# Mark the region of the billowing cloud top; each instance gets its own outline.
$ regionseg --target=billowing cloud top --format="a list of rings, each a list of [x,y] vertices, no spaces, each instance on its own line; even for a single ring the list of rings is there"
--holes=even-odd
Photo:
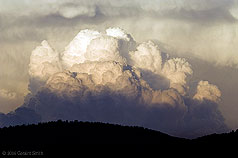
[[[42,79],[46,78],[50,75],[59,71],[59,69],[60,69],[58,64],[59,60],[59,54],[53,50],[50,46],[47,41],[42,41],[41,46],[39,46],[32,52],[30,61],[29,70],[29,74],[33,77],[38,77]]]
[[[200,81],[198,84],[197,89],[197,93],[195,94],[194,99],[203,100],[205,99],[210,100],[215,102],[219,102],[221,96],[221,92],[218,88],[218,87],[212,84],[208,84],[210,83],[207,81]]]
[[[157,45],[150,41],[149,42],[140,44],[136,47],[131,35],[126,34],[124,30],[117,28],[111,28],[106,30],[106,33],[90,30],[81,30],[78,34],[66,48],[62,54],[53,51],[53,50],[46,41],[42,41],[42,46],[38,47],[32,52],[29,73],[32,77],[37,77],[42,80],[46,80],[50,77],[47,84],[51,89],[60,92],[65,91],[67,95],[74,93],[76,94],[80,91],[87,89],[94,93],[99,85],[104,87],[101,90],[106,87],[115,92],[119,92],[126,96],[132,96],[136,97],[140,96],[144,102],[161,103],[167,103],[173,105],[177,102],[182,103],[180,95],[185,95],[188,76],[192,74],[191,66],[187,63],[185,59],[176,58],[166,59],[162,60],[162,55]],[[171,90],[164,92],[151,88],[142,77],[140,70],[147,70],[159,77],[162,77],[169,81]],[[68,71],[58,73],[61,66]],[[59,64],[59,56],[62,55],[62,59]]]

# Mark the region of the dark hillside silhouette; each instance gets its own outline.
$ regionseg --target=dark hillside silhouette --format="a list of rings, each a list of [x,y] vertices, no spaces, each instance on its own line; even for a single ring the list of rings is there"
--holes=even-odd
[[[226,144],[234,143],[238,141],[238,131],[225,134],[215,134],[198,138],[192,140],[181,138],[173,137],[163,133],[156,131],[140,127],[132,127],[101,123],[80,122],[76,121],[68,122],[70,121],[62,121],[60,120],[56,122],[40,123],[36,125],[26,125],[11,127],[0,128],[0,149],[20,149],[34,149],[49,148],[53,147],[55,148],[59,147],[62,148],[66,147],[68,148],[77,146],[81,144],[135,144],[139,145],[148,144],[154,144],[158,146],[179,147],[185,146],[189,147],[198,145],[202,147],[208,145],[223,146]]]
[[[193,144],[203,144],[207,145],[222,146],[227,146],[235,144],[237,145],[238,141],[238,130],[234,131],[233,131],[229,133],[215,134],[213,134],[201,137],[198,138],[193,140]]]
[[[89,144],[170,144],[174,144],[183,143],[187,141],[186,139],[173,137],[163,133],[147,129],[140,127],[132,127],[101,123],[95,123],[72,121],[73,122],[63,121],[60,120],[56,122],[40,123],[37,125],[26,125],[4,128],[0,129],[0,135],[1,145],[15,146],[34,146],[39,147],[49,145],[61,145],[68,146],[66,145]]]

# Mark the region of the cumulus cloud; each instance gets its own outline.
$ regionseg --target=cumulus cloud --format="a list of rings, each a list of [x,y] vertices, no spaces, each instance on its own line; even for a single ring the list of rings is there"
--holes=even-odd
[[[29,87],[32,92],[33,93],[37,92],[38,88],[40,87],[41,83],[43,83],[53,74],[60,71],[61,70],[61,66],[59,62],[59,53],[58,53],[51,48],[47,41],[42,41],[41,46],[39,46],[34,50],[32,52],[30,59],[29,70],[29,74],[31,77],[30,81],[30,85]],[[36,85],[38,86],[33,86]]]
[[[100,34],[98,31],[88,30],[81,30],[77,35],[69,44],[65,49],[65,50],[63,53],[62,58],[64,66],[69,67],[76,63],[82,63],[86,60],[85,59],[84,55],[86,51],[89,44],[90,44],[91,40],[96,38],[100,36]]]
[[[148,70],[154,73],[158,73],[157,74],[161,73],[162,65],[162,56],[160,51],[157,45],[150,41],[148,42],[140,44],[136,49],[138,49],[137,50],[133,52],[130,52],[131,57],[133,62],[131,63],[137,67]]]
[[[144,71],[148,71],[154,74],[156,74],[157,80],[161,77],[159,85],[166,78],[169,82],[169,87],[172,88],[176,89],[180,94],[185,95],[187,90],[188,86],[186,85],[188,80],[191,76],[193,72],[191,68],[191,66],[185,59],[181,58],[172,58],[168,60],[168,54],[161,53],[161,52],[157,45],[150,41],[149,42],[140,44],[135,52],[130,52],[131,59],[132,61],[131,65],[132,64],[141,69]],[[151,75],[150,78],[154,78]]]
[[[14,92],[10,92],[4,89],[0,89],[0,97],[11,100],[16,98],[16,93]]]
[[[177,93],[172,90],[161,92],[153,91],[146,82],[146,81],[141,78],[141,72],[136,68],[146,68],[150,70],[154,73],[166,77],[171,83],[171,87],[179,91],[173,84],[186,84],[185,78],[187,74],[184,72],[192,73],[190,66],[184,59],[173,59],[166,61],[162,71],[162,57],[157,46],[153,42],[144,43],[138,46],[135,52],[130,51],[133,40],[131,36],[124,31],[118,28],[110,28],[104,33],[100,33],[96,31],[86,30],[81,31],[66,48],[62,55],[62,61],[66,67],[66,68],[72,72],[65,72],[54,75],[46,82],[48,86],[58,88],[54,91],[67,91],[66,95],[71,94],[67,90],[77,91],[83,90],[83,86],[90,88],[91,92],[97,91],[97,86],[101,85],[105,86],[111,90],[117,92],[124,93],[125,96],[149,94],[150,98],[149,99],[143,96],[141,98],[146,98],[144,102],[151,100],[155,103],[167,103],[173,105],[179,97],[178,97]],[[131,66],[126,63],[127,59],[129,61],[134,61]],[[120,40],[123,40],[122,44],[120,46]],[[71,56],[77,56],[80,58],[74,58]],[[173,71],[168,75],[167,71]],[[34,58],[34,50],[33,52],[32,58]],[[148,63],[141,62],[146,60]],[[137,58],[133,57],[139,54]],[[176,74],[171,77],[170,74]],[[167,94],[171,91],[171,95]],[[53,71],[51,74],[56,74]],[[131,56],[132,59],[127,58]],[[127,54],[130,52],[130,56]],[[73,61],[69,60],[73,58]],[[176,78],[173,76],[179,76]],[[97,37],[94,36],[95,33]]]
[[[91,30],[83,30],[78,33],[78,34],[70,43],[65,49],[65,50],[62,54],[62,59],[64,66],[69,67],[70,67],[74,64],[83,63],[86,61],[110,61],[125,62],[123,56],[128,58],[128,51],[132,49],[135,44],[131,36],[125,33],[123,29],[114,28],[116,29],[108,28],[104,34],[97,31]]]
[[[0,89],[0,114],[1,112],[3,113],[7,113],[11,111],[16,109],[16,108],[20,106],[19,103],[19,101],[23,102],[20,98],[21,94],[20,94],[16,92],[4,89]]]
[[[200,81],[198,84],[197,88],[197,92],[194,96],[193,98],[198,100],[203,101],[204,99],[209,100],[215,102],[219,102],[221,96],[221,92],[216,85],[211,84],[207,81]]]
[[[218,131],[222,131],[226,130],[222,117],[217,109],[221,93],[217,87],[204,81],[200,81],[198,85],[197,92],[193,98],[190,98],[188,92],[189,86],[189,80],[193,73],[191,65],[184,58],[173,58],[160,50],[159,46],[150,41],[141,43],[136,42],[131,35],[119,28],[109,28],[105,32],[101,32],[93,30],[81,30],[65,49],[62,53],[59,53],[52,48],[47,41],[43,41],[40,46],[33,50],[30,58],[29,71],[30,79],[29,88],[30,92],[26,98],[23,106],[11,114],[1,114],[1,126],[20,124],[30,122],[47,121],[61,119],[73,120],[76,119],[85,121],[98,121],[131,125],[137,125],[151,128],[175,135],[187,137],[194,137]],[[192,121],[187,118],[192,118],[196,120],[196,126],[191,125]],[[205,118],[203,116],[202,110],[210,111]],[[200,128],[204,128],[200,133],[195,132]],[[15,121],[17,117],[22,121]],[[212,131],[208,124],[213,126]],[[204,124],[204,119],[209,123]],[[147,75],[152,76],[151,80]]]
[[[185,59],[179,58],[172,58],[165,62],[164,66],[162,71],[165,77],[166,76],[170,81],[170,87],[173,88],[177,89],[182,95],[186,95],[187,90],[188,88],[187,84],[189,79],[193,73],[191,66]]]

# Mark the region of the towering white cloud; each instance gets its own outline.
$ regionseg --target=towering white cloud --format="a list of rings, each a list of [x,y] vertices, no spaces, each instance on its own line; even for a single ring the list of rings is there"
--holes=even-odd
[[[187,75],[191,75],[192,71],[189,64],[183,59],[167,59],[168,57],[163,60],[162,55],[157,45],[150,41],[140,44],[135,50],[135,43],[132,37],[123,30],[118,28],[108,28],[104,34],[97,31],[89,30],[84,30],[80,32],[66,48],[62,55],[63,68],[68,71],[56,73],[59,69],[55,71],[48,71],[48,76],[51,76],[47,83],[47,87],[48,87],[55,92],[64,92],[65,95],[73,96],[78,95],[87,91],[100,93],[108,89],[114,93],[135,98],[139,97],[141,101],[147,104],[168,104],[174,106],[184,106],[180,95],[184,95],[185,91],[183,88],[186,86]],[[41,47],[38,47],[32,52],[30,68],[29,74],[37,76],[46,76],[42,72],[42,70],[51,70],[52,66],[56,65],[55,59],[58,59],[58,54],[44,41]],[[153,90],[142,77],[143,73],[139,69],[152,71],[158,77],[162,76],[166,78],[170,81],[170,88],[174,88],[165,91],[157,90]],[[33,74],[35,65],[37,65],[38,74]],[[36,55],[41,54],[41,59]],[[35,64],[31,64],[37,62],[39,65]],[[45,64],[46,61],[51,63]],[[129,66],[127,61],[129,61]]]
[[[42,41],[42,46],[37,47],[32,53],[31,57],[29,73],[32,79],[38,77],[38,81],[30,82],[30,87],[34,87],[32,93],[31,99],[25,102],[25,106],[34,110],[41,116],[43,121],[59,119],[75,119],[129,124],[133,123],[147,127],[165,131],[172,134],[178,135],[179,132],[184,134],[190,125],[185,118],[191,117],[190,107],[188,103],[194,104],[194,110],[192,112],[200,115],[199,110],[205,99],[217,104],[221,94],[217,87],[206,82],[202,81],[198,83],[197,93],[193,98],[189,98],[188,91],[189,79],[193,73],[191,66],[184,58],[170,58],[168,54],[162,53],[159,47],[154,43],[150,41],[141,43],[136,43],[132,37],[123,30],[119,28],[108,28],[105,33],[92,30],[82,30],[78,34],[70,43],[61,54],[53,50],[46,41]],[[209,120],[211,124],[216,124],[216,128],[224,128],[219,114],[215,119]],[[216,110],[215,107],[206,106],[212,110]],[[194,130],[200,127],[195,125]],[[176,127],[183,126],[185,129]],[[164,86],[167,80],[168,85]],[[196,100],[200,100],[199,104]],[[114,113],[118,110],[118,114]],[[149,76],[152,76],[152,81]]]
[[[119,28],[109,28],[105,32],[101,32],[93,30],[83,30],[79,32],[62,53],[59,53],[50,46],[47,41],[43,41],[40,46],[36,47],[32,52],[30,59],[29,70],[30,79],[29,88],[30,92],[26,98],[23,107],[19,108],[12,114],[0,115],[0,126],[5,126],[26,123],[28,119],[34,118],[28,122],[48,121],[60,119],[75,120],[98,121],[131,125],[138,125],[151,128],[179,136],[191,137],[198,136],[208,132],[203,132],[196,134],[196,130],[200,128],[211,128],[201,122],[205,119],[214,126],[214,130],[207,130],[210,132],[219,130],[224,131],[226,128],[223,123],[222,118],[219,114],[215,115],[218,102],[222,94],[217,87],[204,81],[199,82],[196,94],[192,99],[188,93],[189,79],[193,73],[191,65],[184,58],[172,58],[167,54],[161,51],[158,45],[150,41],[141,43],[135,41],[130,34]],[[201,107],[215,112],[207,114],[213,116],[204,118],[200,111]],[[196,126],[191,126],[191,122],[189,118],[195,119],[198,122]],[[0,91],[3,94],[11,97],[10,94]],[[212,106],[206,105],[207,99]],[[21,121],[16,121],[15,118],[21,118]]]
[[[135,49],[135,42],[132,37],[123,30],[119,28],[108,28],[105,33],[92,30],[81,30],[78,34],[70,43],[62,54],[55,52],[46,41],[42,41],[42,46],[37,47],[32,53],[31,58],[29,73],[33,78],[36,77],[44,81],[48,80],[46,83],[46,87],[58,94],[63,93],[63,95],[74,96],[78,96],[83,97],[85,94],[97,92],[94,94],[102,93],[106,90],[109,90],[113,93],[134,98],[139,97],[141,102],[151,105],[168,104],[174,107],[177,105],[185,108],[182,97],[186,95],[188,87],[187,83],[193,72],[189,63],[183,58],[169,58],[168,54],[162,54],[158,46],[151,41],[140,44]],[[165,90],[155,89],[147,83],[147,78],[142,75],[146,75],[146,71],[159,78],[161,82],[163,77],[169,81],[169,86]],[[198,91],[194,98],[197,99],[202,99],[203,91],[207,92],[205,88],[210,85],[204,86],[203,82],[201,81],[198,86]],[[60,71],[61,65],[63,66],[64,71]],[[62,56],[62,62],[58,59]],[[39,85],[39,89],[45,85]],[[217,99],[222,95],[216,95]],[[164,84],[160,83],[156,82],[156,84]],[[208,98],[210,96],[203,96]],[[212,101],[217,101],[213,99]]]

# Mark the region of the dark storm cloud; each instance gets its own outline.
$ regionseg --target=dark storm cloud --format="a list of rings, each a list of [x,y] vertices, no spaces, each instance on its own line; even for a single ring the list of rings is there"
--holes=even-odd
[[[27,124],[25,125],[30,124],[37,123],[41,120],[40,116],[35,113],[36,112],[28,108],[21,107],[19,108],[13,112],[6,114],[4,114],[0,113],[0,121],[1,127],[5,127],[18,125]]]
[[[0,117],[1,127],[6,126],[36,123],[42,121],[54,121],[59,119],[66,120],[76,120],[98,122],[102,122],[115,123],[124,125],[141,126],[157,130],[178,136],[192,138],[213,133],[215,129],[216,133],[226,132],[228,129],[224,123],[224,119],[221,114],[216,103],[206,100],[202,102],[187,99],[185,100],[188,111],[184,113],[178,109],[171,108],[168,106],[148,108],[144,105],[142,105],[135,100],[131,100],[120,96],[115,96],[109,93],[101,94],[95,98],[94,96],[82,101],[79,97],[74,100],[59,97],[49,91],[45,90],[40,92],[35,96],[30,98],[29,102],[25,103],[24,107],[19,108],[15,111],[6,115],[2,114]]]

